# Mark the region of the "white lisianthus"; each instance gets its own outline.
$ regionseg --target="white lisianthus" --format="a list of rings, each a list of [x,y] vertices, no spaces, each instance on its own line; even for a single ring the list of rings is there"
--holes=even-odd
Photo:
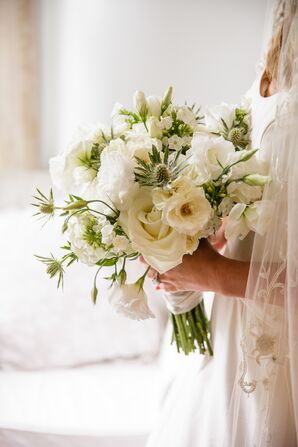
[[[203,230],[212,216],[212,209],[209,202],[206,198],[203,189],[198,187],[199,188],[193,188],[189,191],[177,193],[173,194],[166,202],[162,212],[162,220],[181,234],[185,234],[193,237],[198,232]]]
[[[118,103],[116,103],[112,111],[111,115],[113,126],[113,131],[114,135],[119,136],[123,134],[130,129],[130,126],[125,115],[121,115],[120,112],[123,108],[122,104]]]
[[[224,197],[218,207],[218,211],[221,217],[225,217],[228,216],[234,204],[231,198],[229,197]]]
[[[139,186],[135,183],[134,174],[135,162],[130,158],[128,150],[124,142],[120,139],[112,141],[114,147],[108,147],[102,152],[101,159],[101,165],[98,174],[98,187],[99,194],[105,193],[116,207],[120,210],[128,209],[131,203],[134,199],[134,196]],[[118,142],[119,151],[114,150]]]
[[[129,245],[129,241],[126,236],[120,235],[116,235],[113,241],[114,252],[116,253],[125,252],[127,251]]]
[[[151,138],[161,138],[163,133],[162,130],[160,122],[156,117],[153,116],[149,118],[146,123],[148,128],[148,132]]]
[[[190,108],[186,106],[182,106],[181,108],[180,106],[177,112],[177,118],[187,124],[192,127],[196,127],[197,122],[196,121],[196,117],[194,113]]]
[[[108,143],[111,138],[111,129],[103,124],[101,123],[97,123],[99,124],[94,125],[90,131],[87,136],[87,140],[89,140],[93,143],[100,144],[98,145],[108,144]]]
[[[191,147],[188,152],[189,162],[197,172],[198,183],[202,184],[212,179],[216,179],[221,174],[223,167],[227,165],[231,156],[235,151],[233,144],[222,137],[212,136],[201,133],[196,133],[193,139]]]
[[[49,166],[50,173],[53,184],[59,189],[65,192],[84,196],[88,191],[88,189],[96,179],[97,171],[92,168],[88,168],[84,163],[83,160],[90,158],[93,142],[89,140],[83,140],[73,143],[68,149],[68,150],[50,159]]]
[[[273,213],[273,202],[266,200],[262,200],[254,203],[248,206],[245,211],[245,218],[250,229],[258,234],[262,236],[266,233],[269,223]]]
[[[161,141],[157,138],[151,138],[151,137],[145,129],[144,124],[139,123],[134,125],[132,130],[128,131],[126,135],[127,136],[126,143],[126,147],[129,152],[131,158],[138,157],[145,161],[149,161],[149,154],[152,150],[153,145],[160,149],[161,149]]]
[[[228,240],[234,240],[238,238],[241,240],[245,238],[249,231],[253,231],[260,235],[264,235],[271,217],[272,216],[273,206],[272,202],[265,200],[257,201],[249,206],[242,203],[236,204],[232,209],[229,215],[229,219],[225,229],[225,235]]]
[[[224,121],[229,129],[232,127],[235,117],[235,113],[237,106],[224,103],[221,104],[209,109],[205,113],[205,123],[206,127],[209,132],[220,133],[225,132],[224,124],[223,124],[222,120]]]
[[[96,232],[97,222],[93,216],[84,214],[85,215],[76,215],[71,218],[68,224],[67,233],[69,242],[70,242],[72,251],[76,254],[81,262],[91,266],[93,265],[106,255],[106,250],[99,243],[100,239],[100,229]],[[92,230],[93,232],[93,237],[86,238],[87,233],[89,237]]]
[[[111,295],[109,297],[109,301],[114,307],[117,312],[129,318],[136,320],[143,320],[155,317],[148,305],[148,300],[146,295],[142,287],[141,287],[137,283],[133,284],[128,284],[120,286],[114,285]]]
[[[156,96],[149,96],[146,98],[148,109],[148,114],[157,118],[159,118],[161,114],[161,99]]]
[[[245,211],[248,205],[241,203],[234,205],[232,209],[229,214],[229,219],[227,224],[225,228],[225,235],[226,239],[232,241],[238,239],[243,240],[249,232],[250,230],[247,224],[245,217]]]
[[[180,234],[171,227],[163,222],[162,217],[162,212],[156,209],[152,201],[152,196],[150,190],[143,189],[138,194],[127,211],[120,213],[119,221],[132,243],[132,247],[143,255],[148,264],[161,273],[173,268],[182,262],[183,255],[187,253],[191,253],[196,249],[198,241],[191,240],[184,234]]]

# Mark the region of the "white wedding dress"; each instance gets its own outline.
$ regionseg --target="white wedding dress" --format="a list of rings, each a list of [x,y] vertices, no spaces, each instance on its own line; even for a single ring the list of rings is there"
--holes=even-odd
[[[280,354],[276,368],[276,358],[272,355],[266,356],[270,351],[270,339],[264,339],[261,322],[256,318],[256,323],[249,334],[243,334],[242,315],[244,306],[243,299],[216,295],[213,304],[211,317],[214,354],[212,358],[201,358],[197,353],[182,360],[183,364],[170,387],[165,398],[155,426],[146,447],[297,447],[290,395],[287,385],[288,373],[287,362]],[[260,96],[260,77],[258,77],[249,92],[252,103],[252,148],[261,147],[263,159],[270,150],[270,126],[274,119],[278,94],[267,98]],[[225,252],[225,256],[240,260],[250,260],[253,235],[249,234],[244,240],[229,244]],[[232,408],[235,391],[241,391],[243,395],[236,416]],[[282,307],[273,310],[272,325],[266,333],[274,332],[274,325],[278,324]],[[270,393],[270,380],[278,380],[278,387],[273,387],[276,393]],[[243,339],[249,340],[254,349],[247,351]],[[270,365],[275,360],[274,376]]]

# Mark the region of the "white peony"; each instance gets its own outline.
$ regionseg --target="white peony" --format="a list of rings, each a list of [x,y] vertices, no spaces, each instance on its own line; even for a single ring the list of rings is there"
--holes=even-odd
[[[165,223],[174,228],[177,232],[193,236],[203,230],[212,216],[212,209],[209,202],[206,198],[202,188],[193,188],[189,191],[183,192],[173,194],[166,202],[162,212],[162,218]]]
[[[113,286],[112,293],[109,297],[110,302],[117,312],[129,318],[137,320],[143,320],[155,317],[148,305],[147,297],[142,287],[135,283],[136,284],[130,284],[119,286]]]
[[[105,255],[105,250],[103,247],[99,246],[97,242],[91,243],[91,241],[87,239],[86,232],[91,233],[89,232],[93,230],[94,233],[98,232],[99,233],[101,229],[97,229],[96,220],[93,216],[84,214],[85,215],[77,215],[72,217],[69,222],[67,232],[69,242],[70,241],[72,250],[78,257],[81,262],[91,266],[95,264]],[[100,233],[97,239],[95,235],[94,240],[100,240]]]
[[[224,121],[229,129],[232,127],[235,117],[235,113],[237,106],[224,103],[221,104],[209,109],[205,113],[205,123],[206,127],[209,132],[220,133],[224,132],[225,130],[222,120]]]
[[[187,154],[190,157],[189,162],[196,171],[197,179],[198,184],[202,184],[212,179],[216,179],[221,174],[223,167],[227,165],[231,156],[235,151],[233,144],[222,137],[212,136],[201,133],[196,133],[193,139],[191,147]]]
[[[133,248],[142,254],[147,262],[154,268],[161,273],[173,268],[182,262],[183,255],[187,253],[191,253],[197,248],[198,242],[197,238],[188,238],[185,234],[181,234],[162,221],[162,212],[156,209],[152,201],[152,195],[150,191],[142,188],[137,195],[128,210],[120,213],[119,221],[132,243]]]

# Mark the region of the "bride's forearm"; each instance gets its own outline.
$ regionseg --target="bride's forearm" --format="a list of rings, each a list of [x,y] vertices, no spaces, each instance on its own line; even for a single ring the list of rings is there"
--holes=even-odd
[[[245,295],[246,286],[249,272],[250,264],[249,262],[238,261],[236,260],[230,259],[220,255],[217,263],[216,274],[217,278],[214,291],[221,294],[226,296],[237,297],[243,298]]]

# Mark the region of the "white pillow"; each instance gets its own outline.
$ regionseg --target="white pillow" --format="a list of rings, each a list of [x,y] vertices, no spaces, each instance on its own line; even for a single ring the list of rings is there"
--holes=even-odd
[[[79,365],[118,358],[133,358],[140,356],[151,358],[158,353],[164,322],[159,318],[140,322],[130,320],[117,314],[107,301],[108,283],[102,278],[98,285],[99,291],[98,302],[94,307],[90,297],[90,292],[94,270],[84,265],[75,263],[66,273],[64,291],[56,290],[56,280],[50,280],[46,274],[44,265],[34,259],[34,254],[47,255],[51,252],[61,255],[62,251],[58,249],[62,244],[63,239],[59,236],[60,222],[51,221],[44,228],[32,218],[32,209],[3,209],[0,212],[0,368],[35,369],[61,367]],[[158,315],[161,299],[149,283],[150,306]]]

